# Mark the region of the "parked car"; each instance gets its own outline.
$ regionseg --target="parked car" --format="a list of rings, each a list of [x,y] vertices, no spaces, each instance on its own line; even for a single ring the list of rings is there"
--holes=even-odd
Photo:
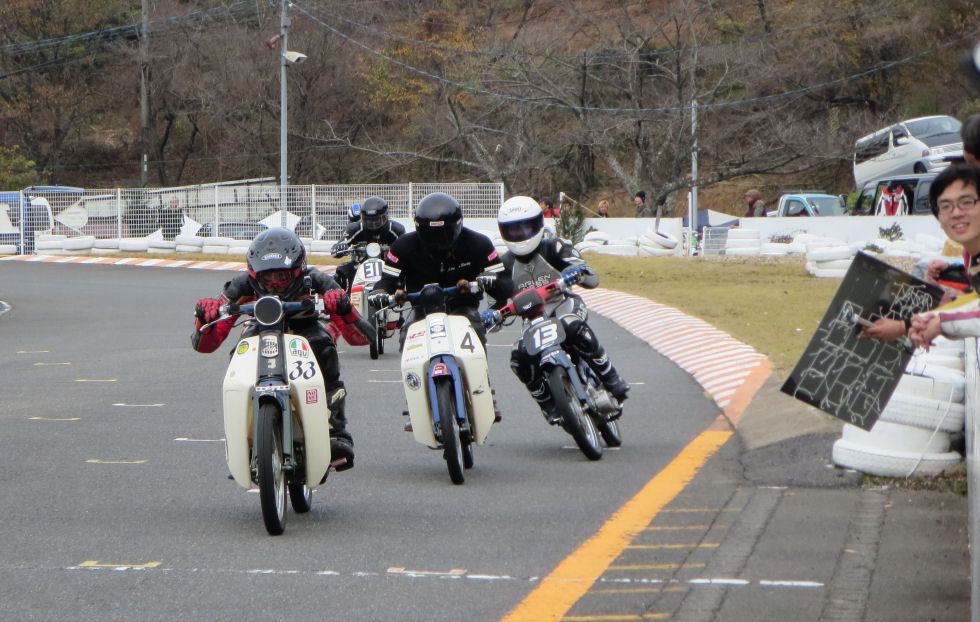
[[[858,139],[854,145],[853,170],[856,188],[861,189],[871,180],[895,175],[918,174],[941,170],[952,161],[962,158],[962,142],[959,136],[961,122],[950,116],[938,115],[905,120]]]
[[[844,197],[831,195],[820,191],[786,191],[780,197],[776,209],[767,213],[767,216],[780,217],[812,216],[816,217],[823,216],[840,216],[848,214]]]
[[[869,181],[863,186],[851,213],[857,215],[873,215],[883,190],[893,183],[901,184],[909,205],[909,214],[917,215],[921,214],[928,215],[932,214],[929,202],[929,189],[938,172],[922,174],[897,175]]]
[[[265,225],[259,223],[237,222],[223,222],[217,224],[217,229],[214,228],[214,223],[204,223],[195,235],[199,237],[226,237],[238,240],[253,240],[258,234],[268,229]]]

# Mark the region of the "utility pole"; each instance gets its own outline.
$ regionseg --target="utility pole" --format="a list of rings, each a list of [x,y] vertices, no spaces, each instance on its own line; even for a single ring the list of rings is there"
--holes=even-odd
[[[288,49],[287,40],[288,29],[290,22],[287,13],[288,0],[281,0],[280,65],[280,96],[281,102],[280,117],[280,205],[282,220],[282,226],[286,227],[287,195],[288,180],[287,167],[287,137],[288,131],[287,76],[287,62],[285,53]]]
[[[149,125],[148,80],[149,63],[148,56],[148,0],[141,0],[141,24],[139,34],[140,72],[140,99],[141,119],[140,142],[141,151],[140,174],[141,187],[147,187],[148,170],[147,145]]]
[[[698,231],[697,221],[698,203],[698,151],[697,128],[698,121],[697,116],[697,104],[696,100],[692,99],[691,111],[692,127],[692,135],[691,174],[692,178],[691,197],[689,208],[689,225],[690,235],[688,256],[693,254],[697,231]]]

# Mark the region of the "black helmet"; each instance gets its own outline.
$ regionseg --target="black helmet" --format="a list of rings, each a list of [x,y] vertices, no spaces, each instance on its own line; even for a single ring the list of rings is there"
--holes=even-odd
[[[360,218],[362,226],[365,230],[379,230],[389,223],[387,214],[388,208],[388,204],[382,199],[378,197],[370,197],[360,204]]]
[[[302,285],[301,274],[306,265],[306,250],[301,240],[289,229],[274,227],[258,234],[249,246],[246,257],[251,284],[258,293],[265,295],[274,294],[287,299],[297,294]]]
[[[436,192],[428,195],[421,200],[415,210],[415,227],[423,246],[429,251],[440,251],[445,252],[452,249],[462,229],[462,210],[458,202],[448,194]]]

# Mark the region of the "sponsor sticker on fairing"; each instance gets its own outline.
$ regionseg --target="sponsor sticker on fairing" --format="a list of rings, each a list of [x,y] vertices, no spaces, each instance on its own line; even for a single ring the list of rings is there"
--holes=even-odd
[[[262,338],[262,345],[261,354],[265,357],[270,358],[278,356],[278,339],[274,336],[266,336]]]
[[[249,350],[249,346],[248,342],[243,340],[239,343],[235,352],[239,355],[245,354]]]
[[[421,385],[421,379],[419,375],[414,372],[409,372],[405,378],[405,383],[411,390],[415,391],[420,389]]]
[[[314,404],[318,403],[318,389],[307,389],[305,392],[305,404]]]
[[[310,354],[308,345],[305,341],[293,338],[289,343],[290,354],[294,357],[304,358],[308,358]]]

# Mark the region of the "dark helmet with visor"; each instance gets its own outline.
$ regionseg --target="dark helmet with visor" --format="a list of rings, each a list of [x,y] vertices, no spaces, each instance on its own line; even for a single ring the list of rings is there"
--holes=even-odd
[[[428,195],[421,200],[415,210],[415,223],[416,231],[424,247],[430,252],[446,252],[452,249],[462,229],[462,209],[458,202],[450,195],[437,192]]]
[[[363,229],[368,230],[377,230],[381,229],[388,224],[388,204],[382,199],[378,197],[370,197],[360,204],[360,219]]]
[[[249,246],[246,257],[249,277],[253,287],[260,295],[276,295],[287,299],[298,294],[302,286],[302,273],[306,265],[306,250],[301,240],[290,230],[278,227],[273,227],[257,235]]]

